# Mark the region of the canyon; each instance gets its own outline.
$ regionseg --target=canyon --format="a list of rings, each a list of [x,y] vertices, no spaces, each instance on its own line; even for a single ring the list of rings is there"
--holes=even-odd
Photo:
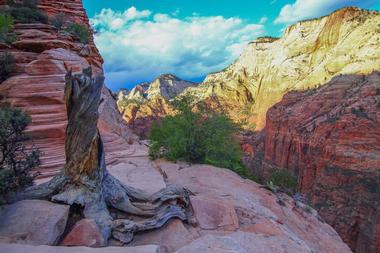
[[[266,114],[269,108],[280,101],[285,94],[291,91],[312,89],[322,86],[333,77],[342,74],[369,74],[380,68],[380,57],[378,53],[380,46],[380,16],[378,12],[364,10],[353,7],[347,7],[336,11],[325,17],[299,22],[287,28],[281,38],[263,37],[251,42],[237,60],[225,69],[219,72],[209,74],[203,82],[197,86],[186,89],[182,94],[192,96],[199,102],[205,102],[211,105],[220,106],[227,109],[231,118],[238,122],[244,122],[245,129],[260,131],[265,127]]]
[[[258,142],[261,146],[262,166],[256,164],[256,173],[262,175],[270,172],[272,168],[281,168],[289,170],[298,176],[298,190],[307,196],[312,206],[316,208],[324,219],[338,231],[344,241],[348,243],[355,252],[378,252],[380,248],[379,232],[380,178],[380,134],[379,130],[380,120],[380,71],[369,75],[345,75],[334,77],[329,83],[315,90],[288,93],[281,102],[277,104],[268,111],[264,138]],[[255,151],[261,150],[257,147]]]
[[[379,70],[380,60],[378,52],[380,48],[380,16],[378,12],[349,7],[337,11],[325,17],[300,22],[287,28],[282,38],[262,37],[249,44],[240,57],[231,65],[222,71],[208,75],[203,83],[184,90],[181,95],[195,97],[197,101],[224,108],[235,121],[244,123],[243,127],[249,131],[239,137],[245,155],[244,160],[248,167],[265,181],[275,167],[285,169],[298,176],[298,191],[305,195],[313,207],[317,209],[325,220],[334,227],[355,252],[379,252],[379,185],[380,161],[379,102],[380,86],[379,73],[374,71]],[[145,114],[138,120],[146,122],[137,126],[138,131],[148,133],[151,121],[158,120],[166,112],[170,112],[170,106],[159,115]],[[152,102],[147,99],[139,106],[142,108]],[[161,104],[168,104],[168,99],[161,99]],[[128,107],[123,107],[123,113],[128,114]],[[134,107],[135,115],[139,115],[138,108]],[[257,131],[252,135],[251,130]]]
[[[323,18],[300,22],[286,29],[282,38],[263,37],[249,44],[239,59],[223,71],[211,74],[200,84],[188,82],[171,75],[162,75],[151,83],[137,86],[130,92],[119,92],[117,102],[110,90],[104,85],[100,105],[98,127],[105,146],[106,162],[110,173],[124,183],[152,193],[174,183],[188,188],[192,193],[191,202],[197,224],[193,226],[175,219],[159,230],[140,234],[130,246],[139,252],[280,252],[351,252],[341,238],[357,253],[374,253],[380,251],[380,215],[379,211],[380,159],[380,135],[378,127],[380,122],[380,74],[374,71],[380,69],[380,17],[379,13],[355,8],[345,8]],[[32,122],[27,131],[31,138],[31,143],[42,151],[39,182],[45,181],[62,169],[65,163],[64,143],[67,120],[64,98],[65,74],[71,69],[75,74],[90,66],[95,74],[103,74],[103,60],[94,43],[92,34],[87,45],[47,24],[17,24],[13,28],[18,40],[10,45],[0,43],[0,52],[8,51],[15,57],[16,67],[9,78],[0,84],[1,105],[11,105],[21,108],[31,116]],[[314,209],[284,194],[274,194],[261,186],[230,171],[203,165],[174,164],[161,160],[150,162],[146,145],[136,137],[134,133],[146,138],[152,122],[173,112],[169,101],[181,95],[192,95],[196,100],[227,108],[233,120],[246,122],[245,128],[262,132],[244,137],[245,156],[253,171],[264,177],[275,167],[291,170],[298,176],[299,191],[306,195]],[[90,29],[87,15],[80,0],[68,1],[40,0],[37,6],[51,17],[63,12],[67,20],[84,24]],[[91,230],[94,224],[83,219],[71,236],[63,231],[50,243],[36,243],[56,245],[62,235],[67,236],[61,245],[88,246],[88,238],[81,238],[80,228],[89,224]],[[16,233],[10,235],[0,229],[0,241],[8,243],[28,243]],[[14,244],[4,244],[0,247],[10,252],[34,251],[34,246],[18,246]],[[22,203],[38,210],[39,203]],[[140,251],[136,247],[145,246],[150,248]],[[68,209],[64,204],[54,208]],[[47,252],[53,252],[53,248],[43,248]],[[51,214],[46,220],[54,219]],[[285,205],[279,204],[279,198]]]

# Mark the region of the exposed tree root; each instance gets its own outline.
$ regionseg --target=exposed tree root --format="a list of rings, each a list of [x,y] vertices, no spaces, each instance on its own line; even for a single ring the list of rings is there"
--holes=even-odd
[[[189,195],[187,190],[178,186],[171,185],[152,195],[125,185],[107,172],[105,163],[103,145],[97,128],[98,112],[101,89],[103,85],[104,77],[92,78],[91,69],[86,69],[83,74],[72,76],[70,72],[66,77],[65,97],[68,115],[68,122],[65,145],[66,157],[66,165],[63,171],[50,181],[40,185],[31,187],[25,191],[11,197],[11,201],[23,199],[45,199],[55,202],[82,206],[85,218],[93,219],[97,224],[104,238],[105,245],[111,236],[124,243],[128,243],[132,240],[135,233],[162,227],[169,219],[178,218],[184,221],[189,221]]]

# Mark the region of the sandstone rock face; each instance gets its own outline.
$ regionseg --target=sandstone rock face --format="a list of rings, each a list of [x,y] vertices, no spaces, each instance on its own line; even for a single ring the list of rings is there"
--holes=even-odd
[[[322,217],[338,231],[344,241],[348,243],[355,252],[364,253],[371,253],[380,252],[380,128],[380,72],[375,72],[370,75],[346,75],[333,78],[331,82],[318,89],[302,92],[292,92],[286,95],[283,100],[268,111],[267,118],[263,171],[267,172],[273,167],[287,168],[297,174],[299,178],[299,190],[308,196],[314,206],[320,213]]]
[[[17,41],[10,46],[0,50],[9,52],[14,56],[16,63],[16,68],[9,79],[0,84],[0,105],[9,104],[24,109],[32,118],[32,122],[27,130],[31,136],[33,144],[42,151],[41,177],[48,177],[55,174],[62,169],[65,162],[64,145],[64,135],[67,121],[66,116],[66,111],[63,98],[64,82],[64,77],[67,71],[79,72],[84,68],[91,66],[94,73],[101,74],[103,61],[94,43],[91,34],[89,44],[85,45],[78,42],[68,34],[58,31],[55,27],[44,24],[16,24],[14,31],[18,37]],[[105,142],[105,147],[108,152],[107,162],[118,162],[113,153],[122,143],[127,141],[127,128],[118,112],[115,99],[111,95],[108,89],[104,88],[100,113],[99,128]],[[65,13],[67,21],[76,22],[88,25],[88,20],[81,1],[63,1],[39,0],[39,8],[50,16],[60,13]],[[1,6],[6,1],[0,1]]]
[[[146,138],[153,122],[158,120],[162,117],[174,113],[168,102],[170,100],[181,94],[186,88],[194,87],[198,84],[191,82],[182,80],[174,75],[169,74],[165,74],[160,76],[152,82],[138,85],[127,94],[125,90],[121,90],[118,95],[118,107],[122,114],[124,119],[133,130],[142,138]]]
[[[15,243],[39,245],[56,245],[64,231],[66,226],[66,222],[68,218],[69,210],[69,206],[54,204],[50,202],[38,200],[25,200],[5,207],[0,213],[0,241],[3,241]]]
[[[100,247],[104,245],[104,240],[100,231],[97,225],[94,220],[88,219],[83,219],[76,223],[75,225],[69,233],[64,239],[61,244],[63,246],[79,246],[96,247]]]
[[[240,57],[231,65],[222,71],[208,75],[203,83],[197,86],[186,89],[183,94],[194,95],[199,101],[203,101],[212,106],[225,108],[234,120],[239,122],[246,121],[245,128],[252,130],[261,130],[265,125],[266,114],[269,108],[281,101],[283,95],[291,91],[312,89],[321,86],[336,76],[342,74],[368,74],[380,68],[380,57],[377,53],[380,49],[380,34],[378,28],[380,24],[380,13],[375,11],[368,11],[350,7],[339,10],[325,17],[297,23],[287,28],[281,38],[264,37],[250,43]],[[127,122],[131,119],[134,111],[140,111],[135,107],[131,107],[125,110]],[[152,112],[144,110],[148,113],[141,114],[140,118],[156,116]]]

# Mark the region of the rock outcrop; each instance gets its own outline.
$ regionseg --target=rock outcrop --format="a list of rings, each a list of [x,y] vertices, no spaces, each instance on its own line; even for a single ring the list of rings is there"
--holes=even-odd
[[[62,169],[65,162],[64,145],[65,128],[67,123],[65,106],[63,98],[65,81],[64,77],[67,71],[79,72],[85,68],[91,66],[94,73],[102,73],[102,65],[103,61],[94,43],[91,34],[88,45],[84,45],[68,34],[57,29],[53,26],[46,24],[23,24],[17,23],[14,28],[14,32],[17,36],[17,40],[5,50],[13,55],[16,63],[16,67],[10,78],[0,84],[1,105],[9,104],[24,109],[32,118],[32,122],[27,130],[31,137],[34,145],[42,151],[42,165],[40,169],[41,177],[48,177],[55,174]],[[108,155],[107,161],[114,164],[118,160],[113,153],[126,139],[128,130],[118,112],[114,98],[105,86],[102,93],[102,103],[100,107],[100,115],[99,125]],[[81,0],[69,1],[62,1],[40,0],[38,5],[40,9],[51,17],[59,13],[64,13],[66,21],[80,23],[88,26],[88,20]],[[6,2],[0,1],[0,5]]]
[[[287,252],[342,253],[348,253],[352,252],[343,242],[331,226],[321,220],[316,211],[300,203],[296,203],[293,199],[283,194],[278,195],[274,194],[252,181],[243,179],[232,171],[205,165],[190,165],[183,163],[172,163],[159,160],[153,162],[149,160],[147,147],[139,145],[134,145],[136,152],[128,156],[128,162],[114,166],[109,166],[110,172],[124,183],[149,192],[158,190],[170,184],[183,185],[193,193],[190,200],[194,211],[195,225],[190,225],[179,220],[173,220],[160,229],[138,233],[133,241],[128,246],[142,246],[152,244],[159,245],[169,253],[176,252],[236,252],[240,253],[255,252],[263,252],[283,253]],[[284,200],[285,206],[278,204],[279,197]]]
[[[135,86],[130,92],[126,94],[125,90],[120,91],[118,95],[118,106],[125,120],[133,131],[142,138],[146,138],[153,122],[157,121],[162,117],[173,113],[173,110],[168,102],[182,93],[186,89],[190,87],[194,87],[198,84],[191,82],[182,80],[174,75],[168,74],[160,76],[151,83],[145,83]]]
[[[268,174],[273,167],[289,169],[298,175],[299,191],[305,194],[324,219],[338,231],[344,241],[348,243],[356,253],[371,253],[380,252],[380,108],[380,72],[375,72],[370,75],[345,75],[336,77],[321,88],[302,92],[292,92],[286,95],[283,100],[268,111],[265,132],[265,145],[262,172]]]

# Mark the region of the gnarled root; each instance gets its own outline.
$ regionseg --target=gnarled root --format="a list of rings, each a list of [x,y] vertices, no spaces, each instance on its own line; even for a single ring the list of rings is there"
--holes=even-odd
[[[104,177],[100,190],[96,187],[93,189],[87,185],[77,185],[68,181],[67,178],[61,175],[55,177],[49,182],[36,186],[30,188],[26,191],[17,195],[18,199],[47,199],[55,202],[68,204],[70,205],[77,204],[83,207],[85,218],[94,219],[104,237],[104,246],[111,236],[125,244],[131,242],[135,233],[149,230],[161,227],[172,218],[176,218],[186,221],[190,221],[189,202],[189,195],[187,190],[178,186],[170,185],[166,188],[159,191],[153,195],[149,195],[144,192],[125,185],[108,173]],[[111,216],[110,209],[112,213],[115,218]],[[118,217],[127,217],[122,219]]]

